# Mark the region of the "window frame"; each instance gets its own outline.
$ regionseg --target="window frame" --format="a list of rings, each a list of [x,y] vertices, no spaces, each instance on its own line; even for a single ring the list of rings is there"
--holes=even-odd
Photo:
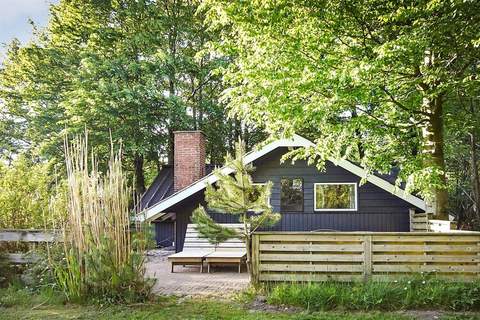
[[[305,213],[305,182],[303,177],[296,176],[294,177],[282,176],[280,179],[280,212],[283,213]],[[302,199],[301,206],[302,204],[301,210],[283,210],[282,205],[282,180],[285,180],[283,179],[293,180],[297,179],[301,180],[302,186],[301,191],[302,195]]]
[[[315,212],[319,212],[338,211],[358,211],[358,186],[357,182],[324,182],[320,183],[314,183],[313,191],[314,195],[314,197],[313,208]],[[316,206],[317,199],[316,194],[316,186],[319,185],[354,185],[354,193],[355,199],[354,204],[354,208],[334,208],[328,209],[330,208],[325,208],[317,209]]]

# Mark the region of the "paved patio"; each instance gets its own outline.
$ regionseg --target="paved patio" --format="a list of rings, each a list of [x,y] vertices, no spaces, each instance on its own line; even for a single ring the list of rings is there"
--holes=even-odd
[[[175,272],[171,273],[171,266],[167,259],[168,256],[174,252],[154,250],[147,257],[146,269],[147,276],[157,279],[154,289],[155,293],[159,294],[183,296],[229,296],[248,287],[249,283],[249,277],[247,272],[243,269],[242,273],[237,273],[237,266],[227,267],[214,267],[212,273],[199,273],[199,267],[189,267],[175,266]]]

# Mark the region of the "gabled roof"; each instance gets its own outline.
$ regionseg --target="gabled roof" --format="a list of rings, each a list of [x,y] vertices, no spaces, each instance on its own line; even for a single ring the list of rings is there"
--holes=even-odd
[[[151,221],[156,219],[163,215],[170,207],[204,189],[208,184],[212,184],[216,182],[218,178],[212,172],[201,179],[182,189],[172,194],[151,207],[144,210],[139,218],[143,220]],[[393,194],[420,209],[425,211],[427,208],[424,200],[406,192],[392,183],[385,179],[375,175],[369,174],[361,167],[346,160],[330,160],[336,165],[362,178],[364,178],[369,182]],[[288,138],[279,139],[265,145],[261,148],[253,151],[245,155],[245,163],[251,163],[274,150],[281,147],[313,147],[314,143],[298,135],[293,135],[293,138]],[[220,169],[223,174],[232,174],[234,170],[225,166]]]
[[[158,203],[170,196],[174,193],[174,184],[173,165],[163,165],[159,173],[147,190],[142,196],[139,203],[139,207],[140,211],[142,211],[153,206]],[[215,169],[215,165],[211,164],[205,164],[205,171],[208,175]]]

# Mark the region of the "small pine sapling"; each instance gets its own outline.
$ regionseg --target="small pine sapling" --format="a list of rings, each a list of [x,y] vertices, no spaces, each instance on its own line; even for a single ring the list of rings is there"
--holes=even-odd
[[[239,221],[245,225],[240,235],[233,231],[227,231],[229,228],[221,226],[210,218],[203,207],[197,208],[193,214],[192,221],[197,224],[197,229],[200,234],[214,244],[217,244],[231,238],[238,237],[245,241],[247,256],[247,266],[251,279],[255,279],[253,274],[251,249],[252,237],[253,233],[259,228],[273,225],[280,220],[280,214],[273,212],[271,207],[268,202],[270,196],[272,184],[271,182],[261,185],[254,184],[250,175],[254,170],[253,165],[244,163],[245,153],[245,145],[240,139],[236,144],[235,157],[227,155],[225,159],[225,165],[235,171],[231,174],[224,174],[220,169],[214,172],[218,179],[215,185],[207,185],[205,195],[207,205],[210,210],[225,214],[235,215],[239,216]]]
[[[202,206],[200,206],[194,210],[192,217],[192,222],[196,224],[196,228],[198,232],[202,235],[208,235],[207,240],[216,247],[221,243],[226,241],[235,237],[239,237],[238,233],[234,229],[222,226],[223,225],[218,224],[210,217]]]

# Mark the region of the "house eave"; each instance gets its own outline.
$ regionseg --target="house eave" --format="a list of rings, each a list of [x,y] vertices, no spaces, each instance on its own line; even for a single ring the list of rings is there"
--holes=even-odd
[[[144,210],[139,216],[139,220],[146,221],[153,221],[166,214],[166,210],[185,199],[204,189],[209,184],[214,184],[217,180],[217,176],[213,172],[208,175],[186,187],[176,192],[155,205]],[[427,208],[424,200],[406,192],[400,188],[377,176],[368,173],[362,168],[347,160],[330,160],[336,165],[364,179],[380,188],[385,190],[418,208],[426,212]],[[293,138],[285,138],[279,139],[267,144],[260,148],[249,153],[245,157],[245,163],[251,163],[274,150],[281,147],[314,147],[314,143],[298,135],[293,135]],[[233,173],[233,169],[225,166],[219,169],[223,174],[227,175]]]

